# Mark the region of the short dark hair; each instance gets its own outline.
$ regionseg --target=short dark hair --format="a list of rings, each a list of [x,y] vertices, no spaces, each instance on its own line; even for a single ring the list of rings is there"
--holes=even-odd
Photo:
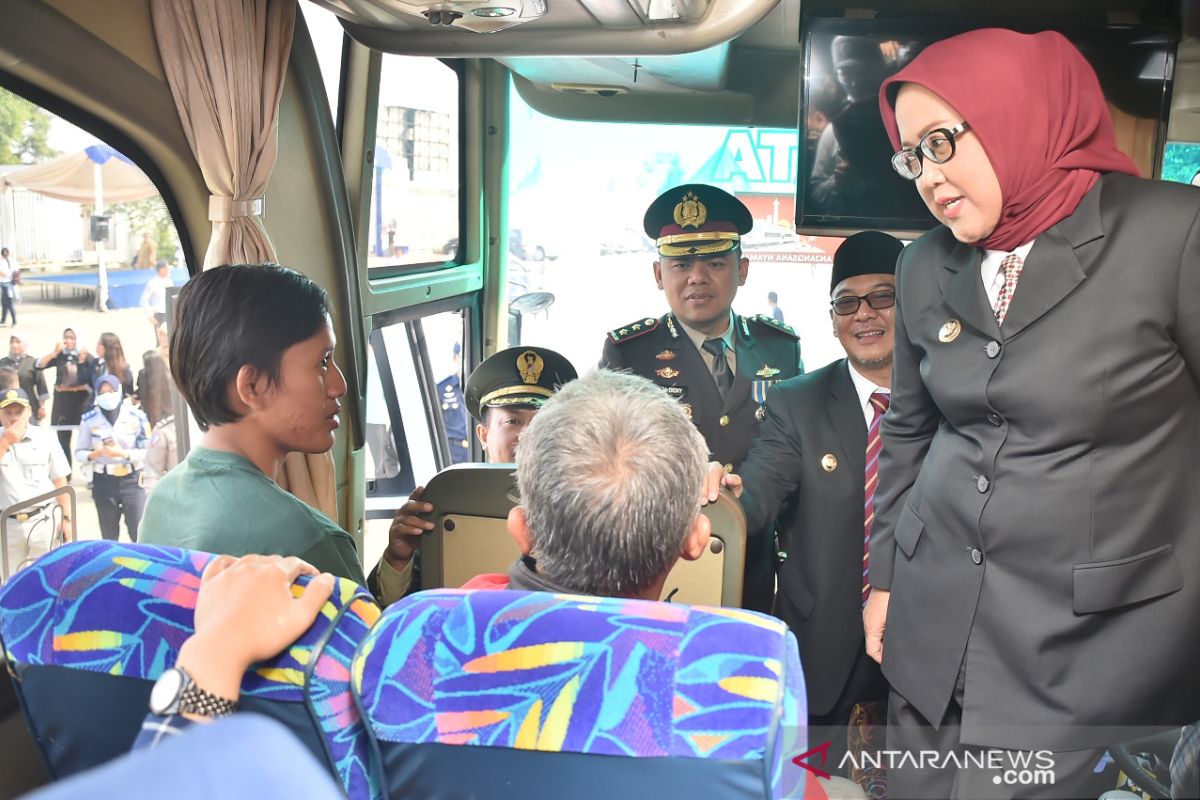
[[[280,361],[286,349],[315,335],[326,323],[329,298],[324,290],[307,277],[291,269],[272,264],[259,265],[237,264],[209,269],[190,279],[180,290],[170,342],[170,366],[176,385],[188,404],[201,430],[239,420],[227,400],[227,387],[243,365],[250,365],[264,373],[272,384],[278,380]]]

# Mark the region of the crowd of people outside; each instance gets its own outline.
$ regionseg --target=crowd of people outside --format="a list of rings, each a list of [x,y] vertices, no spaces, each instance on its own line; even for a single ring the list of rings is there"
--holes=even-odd
[[[21,303],[13,285],[20,268],[7,247],[0,251],[0,293],[6,322],[22,307],[22,327],[9,330],[8,348],[0,358],[0,505],[5,508],[69,483],[75,488],[80,508],[72,521],[65,495],[8,521],[7,575],[53,546],[53,536],[136,540],[147,491],[177,462],[166,322],[166,294],[172,283],[166,261],[149,261],[154,273],[146,283],[138,310],[100,313],[35,302]],[[82,322],[108,329],[95,336]]]

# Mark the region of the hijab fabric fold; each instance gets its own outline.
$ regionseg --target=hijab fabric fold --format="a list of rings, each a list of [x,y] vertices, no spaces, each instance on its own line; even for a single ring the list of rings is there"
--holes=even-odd
[[[1074,212],[1079,203],[1103,173],[1118,172],[1139,175],[1136,165],[1116,145],[1110,113],[1095,72],[1076,48],[1060,33],[1049,31],[1029,35],[995,28],[972,31],[932,44],[881,85],[879,100],[884,123],[894,149],[901,149],[894,105],[900,85],[913,82],[935,93],[961,114],[981,143],[999,180],[1003,201],[1000,220],[992,234],[972,245],[988,249],[1009,251],[1028,242]]]

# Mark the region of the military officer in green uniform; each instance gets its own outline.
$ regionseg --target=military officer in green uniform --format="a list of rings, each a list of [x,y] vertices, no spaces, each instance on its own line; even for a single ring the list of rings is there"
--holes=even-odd
[[[658,258],[653,265],[654,280],[665,295],[671,311],[660,317],[644,317],[614,329],[606,338],[600,367],[628,370],[652,380],[680,402],[706,440],[712,457],[731,471],[737,470],[748,452],[759,423],[765,418],[765,394],[771,384],[803,373],[799,338],[792,328],[767,316],[742,317],[730,309],[738,289],[746,280],[749,263],[741,254],[741,237],[752,229],[753,219],[745,204],[723,190],[703,184],[686,184],[666,191],[649,206],[643,222],[646,235],[656,242]],[[745,606],[760,609],[769,605],[772,592],[770,569],[757,569],[754,575],[747,574]],[[748,564],[769,564],[764,553],[749,553]]]

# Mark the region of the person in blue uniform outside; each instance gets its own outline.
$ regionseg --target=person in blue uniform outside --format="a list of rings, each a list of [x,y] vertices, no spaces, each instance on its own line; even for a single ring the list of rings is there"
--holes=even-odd
[[[448,441],[452,465],[470,461],[470,445],[468,437],[468,426],[467,411],[462,388],[461,375],[461,344],[456,342],[453,347],[453,372],[438,382],[437,388],[445,432]]]
[[[136,542],[139,526],[145,506],[145,491],[140,483],[142,466],[150,432],[149,420],[140,409],[124,399],[121,378],[107,373],[97,380],[95,405],[82,417],[75,454],[76,460],[93,464],[93,496],[103,539],[116,541],[119,537],[120,523],[123,514],[130,539]]]

